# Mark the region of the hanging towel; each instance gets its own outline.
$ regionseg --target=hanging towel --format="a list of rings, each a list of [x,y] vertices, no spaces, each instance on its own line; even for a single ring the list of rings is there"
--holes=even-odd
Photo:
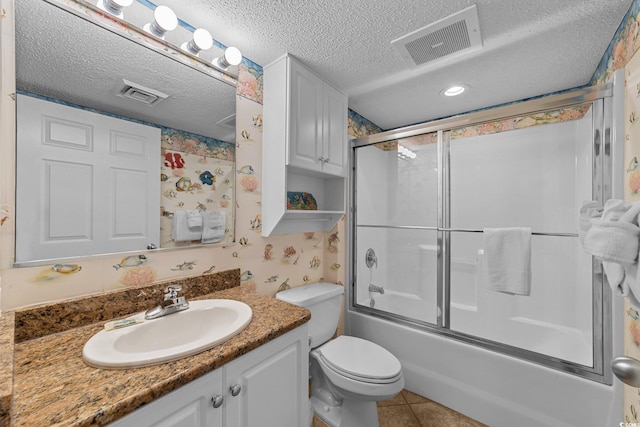
[[[531,276],[531,230],[527,228],[488,228],[483,230],[484,249],[487,271],[487,285],[489,290],[511,294],[528,296],[530,292]]]
[[[226,225],[226,212],[209,211],[205,211],[201,213],[203,218],[202,234],[202,238],[201,240],[203,244],[215,243],[221,241],[224,237]]]
[[[640,203],[629,205],[620,200],[613,199],[606,202],[601,218],[590,220],[591,224],[584,237],[583,246],[586,252],[600,259],[605,263],[609,262],[623,265],[636,262],[638,255],[640,231],[637,220],[640,210]],[[617,277],[621,274],[617,271],[610,278]],[[620,269],[610,265],[609,270],[618,270]]]
[[[625,297],[635,309],[640,309],[640,303],[637,299],[640,295],[640,274],[638,270],[638,263],[640,231],[639,221],[640,213],[640,201],[630,205],[621,200],[611,199],[606,202],[601,217],[589,219],[590,225],[586,230],[583,241],[583,246],[586,252],[601,260],[607,280],[615,295]],[[583,219],[584,210],[580,209],[581,219]]]
[[[177,211],[173,213],[172,224],[172,239],[177,242],[200,240],[202,236],[203,229],[202,225],[195,227],[189,227],[188,223],[189,221],[187,211]]]

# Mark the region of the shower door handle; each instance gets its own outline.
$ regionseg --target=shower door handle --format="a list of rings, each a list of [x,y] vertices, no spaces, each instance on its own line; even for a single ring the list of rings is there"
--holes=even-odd
[[[640,363],[637,359],[626,356],[619,356],[614,359],[611,364],[611,368],[616,377],[626,384],[633,387],[640,388]]]

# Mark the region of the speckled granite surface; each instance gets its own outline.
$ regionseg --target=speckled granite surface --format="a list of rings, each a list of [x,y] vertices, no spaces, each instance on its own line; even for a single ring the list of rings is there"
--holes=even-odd
[[[181,285],[183,289],[181,293],[188,299],[240,285],[240,269],[233,269],[211,274],[169,281],[141,288],[133,288],[111,292],[95,296],[79,298],[62,302],[32,307],[17,311],[15,315],[15,339],[17,343],[70,329],[124,316],[149,309],[161,302],[165,288],[169,285]]]
[[[79,327],[62,332],[15,344],[12,425],[16,427],[51,426],[100,426],[108,424],[147,403],[301,325],[309,320],[310,314],[306,309],[295,307],[270,297],[237,287],[220,291],[205,297],[237,299],[246,303],[253,308],[253,320],[243,332],[223,344],[196,355],[156,366],[123,370],[102,370],[87,366],[82,359],[82,347],[89,338],[103,327],[103,322]]]
[[[9,426],[13,383],[13,369],[14,361],[13,357],[14,339],[14,313],[5,313],[0,316],[0,427]]]

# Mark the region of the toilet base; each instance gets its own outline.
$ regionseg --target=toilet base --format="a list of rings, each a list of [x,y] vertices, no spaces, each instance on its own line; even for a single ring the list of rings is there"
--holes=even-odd
[[[310,399],[313,408],[316,415],[331,427],[379,427],[379,422],[377,412],[377,406],[375,401],[360,401],[343,399],[341,405],[331,405],[324,402],[317,397],[312,395]]]

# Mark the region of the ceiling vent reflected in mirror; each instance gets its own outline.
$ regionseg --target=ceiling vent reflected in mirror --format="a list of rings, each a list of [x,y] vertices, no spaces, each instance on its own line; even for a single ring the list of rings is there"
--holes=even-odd
[[[235,129],[236,123],[236,116],[237,115],[233,114],[229,116],[216,122],[216,124],[222,126],[227,127],[233,129]]]
[[[168,95],[156,90],[148,88],[139,84],[123,79],[123,86],[119,92],[119,95],[153,107],[170,96]]]
[[[458,53],[464,53],[482,48],[482,42],[476,5],[471,6],[460,11],[395,40],[391,43],[405,59],[415,65],[421,65],[443,57]]]

